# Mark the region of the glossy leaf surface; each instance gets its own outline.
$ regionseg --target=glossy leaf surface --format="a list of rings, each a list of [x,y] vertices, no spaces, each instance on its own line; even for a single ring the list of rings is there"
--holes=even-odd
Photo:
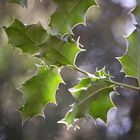
[[[132,35],[128,37],[129,42],[129,46],[128,50],[126,54],[121,60],[121,63],[122,61],[124,71],[129,75],[133,76],[138,79],[139,82],[140,80],[140,49],[139,45],[140,31],[140,25],[139,27],[140,22],[140,18],[139,14],[140,10],[140,4],[138,0],[137,6],[134,12],[134,14],[136,18],[137,23],[135,25],[137,29],[135,31]]]
[[[38,72],[35,76],[30,79],[23,85],[22,90],[25,97],[25,104],[22,110],[25,116],[29,116],[31,117],[36,114],[41,113],[41,112],[43,108],[47,103],[51,101],[55,102],[55,93],[60,83],[64,82],[63,81],[60,76],[57,68],[52,66],[53,67],[48,68],[45,66],[41,66],[38,71]]]
[[[75,117],[80,117],[85,116],[88,114],[96,118],[98,118],[98,117],[104,120],[106,120],[106,114],[109,109],[113,106],[110,100],[110,98],[109,94],[112,90],[112,87],[110,83],[106,82],[104,78],[102,79],[94,78],[90,79],[84,78],[86,79],[82,79],[80,83],[75,87],[71,89],[70,90],[75,98],[76,98],[76,102],[73,106],[71,111],[67,114],[66,119],[67,122],[70,123],[72,122]],[[83,85],[81,88],[81,84]]]
[[[13,23],[7,28],[5,28],[5,30],[9,38],[9,43],[10,43],[15,46],[20,48],[24,51],[22,52],[27,52],[43,59],[49,65],[55,65],[59,66],[68,65],[66,64],[74,65],[75,58],[77,54],[80,50],[77,46],[77,45],[74,41],[70,40],[68,36],[65,36],[65,38],[61,38],[61,36],[53,36],[48,34],[46,30],[45,31],[41,25],[42,24],[34,24],[27,26],[26,26],[22,23],[16,19],[15,19]]]
[[[54,14],[52,15],[50,25],[52,29],[52,32],[55,34],[63,34],[68,32],[72,32],[71,31],[72,26],[73,26],[78,23],[83,21],[84,19],[84,15],[86,11],[90,6],[94,4],[94,0],[72,0],[65,2],[65,0],[52,0],[55,2],[56,6],[56,10]]]
[[[129,37],[130,45],[128,49],[128,52],[127,53],[121,60],[123,64],[124,71],[129,75],[133,76],[139,80],[140,82],[140,47],[139,45],[140,31],[138,30],[136,31]]]

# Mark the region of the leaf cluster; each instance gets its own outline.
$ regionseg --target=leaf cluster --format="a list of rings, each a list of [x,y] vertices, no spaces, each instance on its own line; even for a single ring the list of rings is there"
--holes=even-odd
[[[13,19],[11,24],[1,26],[0,39],[1,41],[5,35],[8,41],[0,44],[0,139],[5,140],[93,140],[122,140],[126,139],[131,140],[138,140],[140,137],[140,76],[140,53],[139,40],[140,34],[139,19],[140,9],[139,3],[135,0],[131,0],[131,2],[119,0],[118,1],[108,0],[69,0],[71,1],[57,0],[49,1],[50,6],[46,7],[46,1],[43,0],[38,2],[44,4],[44,7],[55,9],[50,18],[49,24],[44,27],[41,21],[33,24],[26,24],[17,18]],[[21,6],[28,11],[29,0],[7,0],[5,3],[7,6],[11,4]]]

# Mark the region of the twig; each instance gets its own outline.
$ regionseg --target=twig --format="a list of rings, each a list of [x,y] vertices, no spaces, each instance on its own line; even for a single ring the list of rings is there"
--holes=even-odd
[[[126,84],[113,81],[109,79],[110,80],[105,80],[105,81],[113,84],[117,86],[121,86],[132,90],[139,91],[140,91],[140,87],[136,87],[131,85]],[[80,69],[75,66],[71,66],[72,69],[73,67],[73,69],[78,71],[79,72],[80,72],[89,77],[95,77],[95,75],[91,74],[90,74],[87,72]]]

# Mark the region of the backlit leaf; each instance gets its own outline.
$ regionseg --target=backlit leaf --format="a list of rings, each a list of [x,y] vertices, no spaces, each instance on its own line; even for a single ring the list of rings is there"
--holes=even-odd
[[[50,36],[44,44],[40,45],[41,51],[41,56],[47,63],[48,64],[50,65],[51,64],[59,66],[68,65],[66,64],[73,65],[75,64],[75,58],[77,55],[77,53],[81,50],[75,45],[77,44],[73,41],[64,41],[66,40],[59,38],[61,37],[54,36]]]
[[[35,24],[27,26],[26,26],[21,22],[19,20],[15,19],[13,23],[7,28],[5,28],[5,30],[7,34],[9,39],[9,43],[10,43],[16,47],[22,48],[23,52],[27,52],[32,54],[38,52],[39,50],[38,45],[40,44],[46,39],[47,35],[46,31],[43,28],[40,24]]]
[[[99,79],[97,78],[91,78],[91,79],[87,81],[87,79],[83,79],[82,80],[79,85],[78,85],[71,89],[70,90],[75,98],[76,99],[76,103],[75,103],[70,111],[71,112],[68,112],[65,118],[66,122],[69,124],[71,124],[74,119],[74,118],[78,117],[87,116],[87,114],[89,114],[94,117],[96,118],[100,118],[104,120],[106,120],[106,115],[107,111],[114,105],[111,102],[110,98],[109,93],[113,90],[111,84],[107,82],[106,83],[106,78]],[[81,83],[83,83],[85,82],[85,84],[83,84],[83,88],[80,87]],[[87,85],[86,89],[84,86],[86,86]],[[86,80],[86,82],[84,81]]]
[[[56,3],[57,9],[56,7],[56,12],[52,15],[50,25],[52,29],[52,32],[55,34],[59,34],[59,33],[63,34],[69,32],[71,32],[71,27],[75,25],[75,24],[83,21],[84,19],[84,15],[86,11],[90,6],[94,4],[94,0],[71,0],[67,1],[63,0],[52,0]]]
[[[43,58],[48,65],[55,65],[59,66],[68,65],[66,64],[74,65],[75,58],[77,54],[80,50],[75,42],[71,40],[69,36],[67,34],[65,37],[61,38],[61,36],[53,36],[48,34],[46,30],[44,30],[40,23],[36,24],[31,24],[33,25],[26,26],[22,23],[16,19],[15,19],[13,23],[7,28],[5,28],[5,30],[7,34],[9,39],[9,43],[10,43],[15,46],[20,48],[24,51],[22,52],[27,52],[31,54],[33,54],[38,57]]]
[[[31,117],[36,114],[39,113],[41,113],[41,111],[46,104],[51,101],[55,102],[55,93],[60,83],[64,82],[63,81],[60,76],[57,68],[53,66],[49,68],[48,68],[45,66],[41,66],[38,71],[38,72],[35,76],[30,79],[23,85],[22,90],[24,94],[25,98],[25,104],[22,111],[25,116],[27,116]]]
[[[129,75],[133,76],[139,80],[140,82],[140,40],[139,42],[140,36],[140,31],[136,30],[129,38],[129,43],[130,43],[127,54],[121,59],[121,63],[122,61],[124,71]]]
[[[126,54],[123,58],[120,59],[123,64],[123,68],[125,72],[129,75],[133,76],[138,79],[139,83],[140,81],[140,45],[139,47],[140,41],[139,42],[140,36],[140,14],[139,16],[140,8],[140,3],[138,0],[137,7],[134,12],[134,14],[136,18],[137,23],[135,23],[135,25],[137,28],[134,33],[130,36],[128,38],[129,42],[129,46],[128,50]]]

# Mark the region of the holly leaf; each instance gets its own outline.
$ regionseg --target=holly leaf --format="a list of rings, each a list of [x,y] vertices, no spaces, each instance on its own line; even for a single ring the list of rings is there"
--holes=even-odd
[[[16,19],[15,19],[13,23],[7,28],[5,28],[5,30],[7,34],[9,39],[9,43],[13,44],[13,45],[22,49],[24,51],[22,52],[27,52],[31,54],[35,54],[35,56],[42,58],[45,60],[48,65],[55,65],[59,66],[68,65],[66,64],[74,65],[75,58],[77,54],[80,50],[75,42],[70,39],[70,36],[66,35],[66,36],[62,38],[59,36],[53,36],[48,34],[46,30],[44,30],[40,23],[36,24],[31,24],[33,25],[26,26]]]
[[[55,93],[57,89],[59,84],[63,82],[63,81],[60,76],[59,73],[58,69],[56,67],[52,66],[49,68],[45,66],[41,66],[39,69],[37,74],[26,82],[23,86],[21,90],[23,91],[25,98],[25,104],[22,110],[22,111],[26,118],[26,116],[31,117],[36,114],[41,113],[42,108],[43,110],[44,105],[51,101],[54,102],[55,100]]]
[[[120,59],[123,65],[123,67],[124,71],[128,74],[127,75],[135,76],[134,77],[138,79],[139,82],[140,80],[140,49],[139,45],[140,33],[140,26],[139,28],[140,18],[139,14],[140,10],[140,2],[137,2],[137,6],[134,12],[135,17],[137,21],[137,23],[135,23],[135,25],[137,28],[134,33],[130,36],[128,37],[129,43],[129,47],[127,52],[125,56]]]
[[[41,64],[41,62],[38,58],[32,57],[27,54],[24,53],[22,54],[20,49],[18,48],[14,48],[11,45],[7,44],[8,45],[1,46],[0,49],[0,114],[7,111],[13,111],[18,109],[23,106],[23,102],[24,102],[22,93],[19,89],[24,82],[29,79],[34,75],[37,70],[37,68],[35,64]]]
[[[19,4],[24,7],[25,5],[27,8],[27,1],[29,0],[8,0],[9,3],[14,3]]]
[[[92,82],[97,82],[99,80],[104,79],[108,79],[109,78],[109,74],[105,73],[105,69],[104,68],[100,70],[95,72],[93,76],[92,74],[92,77],[81,78],[80,82],[78,83],[80,84],[78,84],[72,88],[70,88],[70,91],[73,92],[77,92],[82,90],[86,90],[91,86]]]
[[[67,37],[68,38],[70,37],[66,36],[65,38],[61,39],[60,37],[54,36],[50,36],[46,42],[39,47],[43,48],[41,50],[41,56],[47,63],[49,65],[51,64],[59,66],[70,65],[75,65],[75,58],[77,55],[77,54],[80,50],[77,46],[75,42],[71,40],[72,41],[68,41]]]
[[[26,26],[21,22],[19,20],[15,19],[14,21],[9,27],[5,28],[5,30],[7,34],[9,39],[9,43],[10,43],[16,47],[20,48],[24,51],[22,52],[27,52],[32,54],[38,52],[39,50],[38,45],[44,41],[47,36],[46,31],[42,28],[41,24],[37,23],[39,24],[35,24],[27,26]]]
[[[60,0],[54,0],[55,4],[56,2],[57,9],[56,7],[56,12],[51,16],[51,20],[50,25],[52,29],[52,32],[55,34],[59,34],[59,33],[63,34],[69,32],[71,32],[71,27],[75,25],[75,24],[83,21],[84,19],[84,15],[86,11],[90,6],[94,4],[94,1],[92,0],[86,0],[86,3],[85,0],[72,0],[68,1]]]
[[[81,90],[85,90],[90,86],[91,80],[88,76],[87,78],[85,78],[81,79],[80,83],[73,88],[70,89],[71,93],[73,90],[75,92]]]
[[[128,39],[129,39],[129,43],[130,43],[127,54],[122,58],[121,59],[121,63],[122,61],[124,71],[129,75],[133,76],[138,79],[139,82],[140,80],[140,49],[139,42],[140,36],[140,32],[136,30]]]
[[[100,95],[99,95],[97,100],[93,101],[91,104],[91,108],[89,112],[89,114],[95,118],[100,118],[106,122],[107,120],[107,115],[106,115],[109,110],[109,109],[113,107],[113,105],[110,98],[110,94],[109,93],[114,89],[110,88],[105,88],[107,89],[104,89]]]
[[[96,118],[100,118],[106,121],[106,114],[108,111],[113,105],[110,99],[109,93],[113,90],[112,88],[112,84],[108,82],[106,82],[107,78],[94,77],[94,78],[89,79],[85,78],[81,80],[80,84],[71,89],[70,90],[75,98],[76,99],[76,103],[75,103],[70,111],[71,112],[68,112],[65,118],[66,122],[69,124],[71,124],[74,119],[78,117],[88,116],[86,115],[89,114],[94,117]],[[81,86],[79,85],[83,85],[83,89]]]
[[[41,138],[43,138],[45,140],[53,140],[57,137],[58,138],[62,139],[64,138],[60,138],[62,135],[60,136],[60,133],[67,131],[65,124],[59,123],[57,122],[64,118],[64,117],[66,113],[69,109],[71,104],[72,104],[74,100],[72,96],[69,92],[65,84],[60,84],[59,88],[56,93],[56,103],[58,104],[52,103],[50,103],[45,106],[44,111],[44,116],[37,115],[35,116],[30,120],[25,123],[24,122],[23,128],[23,132],[25,137],[24,138],[28,140],[30,139],[30,138],[34,140],[38,140]],[[36,133],[37,132],[39,133]]]

